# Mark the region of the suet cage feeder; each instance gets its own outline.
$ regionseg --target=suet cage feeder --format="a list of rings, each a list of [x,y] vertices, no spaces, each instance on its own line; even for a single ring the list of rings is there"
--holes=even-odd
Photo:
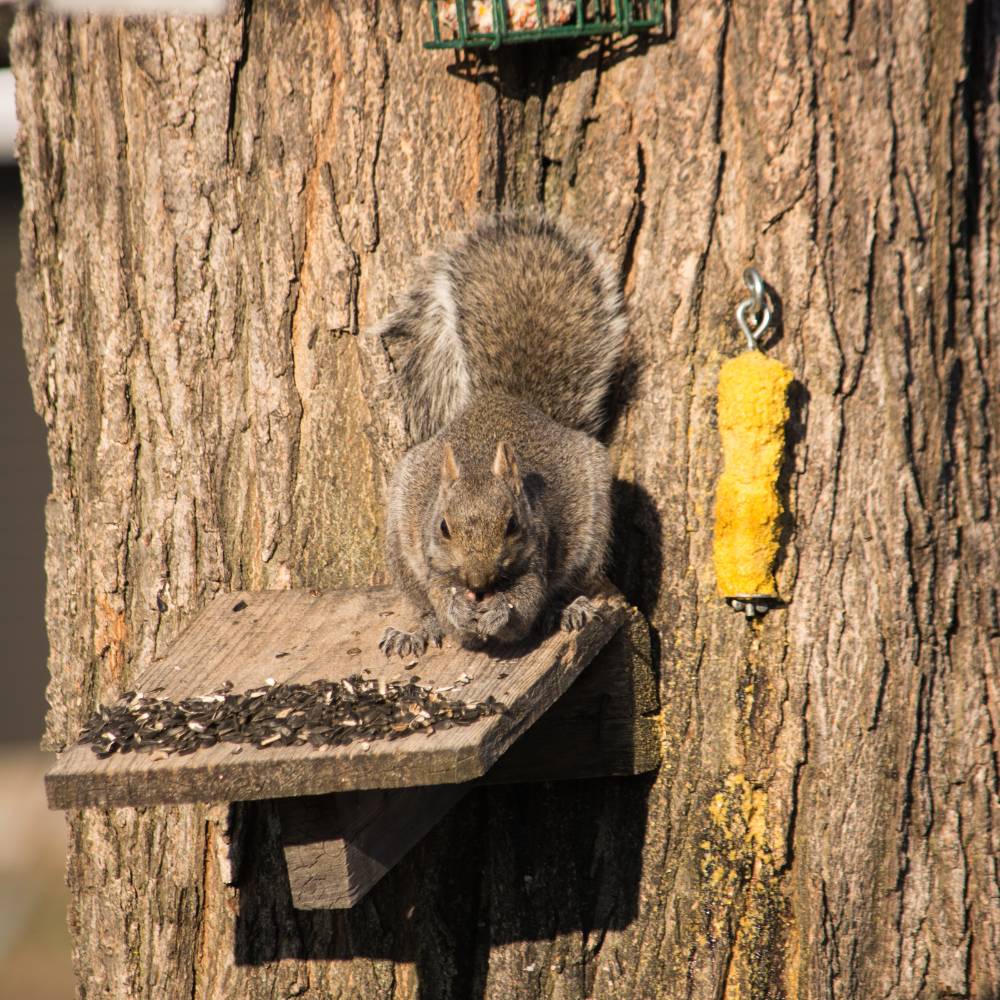
[[[616,34],[624,37],[641,33],[662,25],[664,18],[663,0],[448,0],[429,0],[433,39],[424,43],[426,49],[498,49],[500,45],[561,39],[586,38]]]

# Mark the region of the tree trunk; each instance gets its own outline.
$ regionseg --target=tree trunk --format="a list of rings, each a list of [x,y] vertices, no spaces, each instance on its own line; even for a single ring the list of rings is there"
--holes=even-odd
[[[48,504],[49,747],[64,747],[98,700],[112,700],[218,589],[355,586],[379,579],[383,477],[403,442],[395,402],[378,394],[385,359],[358,331],[385,311],[417,253],[484,210],[542,205],[591,229],[622,264],[639,374],[622,398],[611,442],[618,472],[615,578],[657,628],[665,763],[657,777],[477,790],[352,912],[297,912],[290,905],[271,806],[246,810],[248,854],[238,890],[220,881],[225,812],[200,807],[76,812],[71,817],[71,919],[81,997],[554,998],[995,998],[1000,987],[998,736],[1000,418],[998,10],[988,1],[677,3],[667,31],[647,42],[518,47],[451,73],[452,55],[422,51],[423,4],[272,0],[217,20],[61,20],[29,8],[19,14],[14,43],[25,198],[20,302],[34,402],[47,423],[54,489]],[[716,597],[711,558],[712,494],[720,463],[713,394],[720,361],[741,349],[730,318],[751,260],[780,295],[779,322],[767,350],[798,373],[786,487],[792,516],[778,578],[786,606],[751,628]]]

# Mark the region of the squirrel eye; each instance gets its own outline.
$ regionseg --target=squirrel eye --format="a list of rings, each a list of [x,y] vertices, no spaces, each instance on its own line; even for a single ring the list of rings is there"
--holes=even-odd
[[[439,525],[441,533],[446,539],[451,537],[449,528],[447,523],[445,519],[442,519]]]
[[[519,529],[519,523],[515,515],[511,515],[507,523],[505,533],[508,537],[516,533]]]

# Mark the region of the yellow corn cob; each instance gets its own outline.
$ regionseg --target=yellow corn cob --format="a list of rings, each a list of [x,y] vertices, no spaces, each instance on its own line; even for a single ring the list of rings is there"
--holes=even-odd
[[[719,594],[725,597],[778,596],[773,571],[778,548],[779,520],[782,510],[776,484],[784,452],[784,430],[788,417],[787,392],[794,375],[783,364],[756,351],[747,351],[722,365],[718,390],[718,418],[725,467],[717,485],[715,522],[714,557]]]

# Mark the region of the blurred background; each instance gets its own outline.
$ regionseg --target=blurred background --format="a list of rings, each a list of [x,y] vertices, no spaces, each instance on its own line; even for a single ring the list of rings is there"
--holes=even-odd
[[[0,998],[31,998],[35,1000],[69,1000],[74,994],[66,916],[68,897],[64,881],[66,830],[64,816],[47,810],[42,779],[51,758],[38,749],[45,709],[47,645],[44,622],[44,510],[50,484],[43,422],[33,409],[24,358],[16,299],[16,275],[19,263],[18,222],[21,200],[19,177],[12,150],[14,127],[13,89],[7,40],[14,7],[0,5],[0,485],[0,671],[4,680],[4,696],[0,701]]]

